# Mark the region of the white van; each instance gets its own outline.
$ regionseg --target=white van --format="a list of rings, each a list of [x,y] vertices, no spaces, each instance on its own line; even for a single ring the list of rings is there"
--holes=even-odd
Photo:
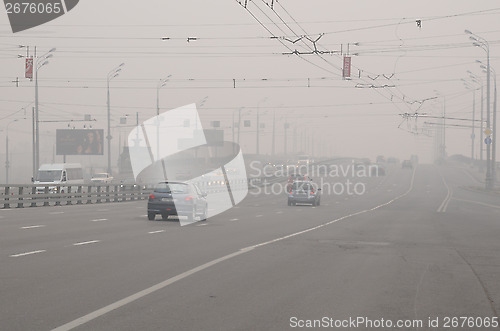
[[[61,193],[67,192],[67,187],[73,185],[84,185],[83,174],[83,170],[81,164],[60,163],[62,164],[45,164],[41,165],[37,173],[37,177],[34,181],[34,185],[41,185],[36,188],[37,193],[44,193],[46,185],[49,187],[49,193],[57,193],[57,186],[59,186]]]

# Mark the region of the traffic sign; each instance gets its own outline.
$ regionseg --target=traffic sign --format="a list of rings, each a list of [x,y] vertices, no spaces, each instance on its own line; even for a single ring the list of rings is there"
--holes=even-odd
[[[490,145],[492,142],[492,141],[491,137],[486,137],[484,141],[486,145]]]
[[[489,136],[489,134],[490,136],[492,132],[491,129],[489,129],[489,128],[485,130],[484,133]]]

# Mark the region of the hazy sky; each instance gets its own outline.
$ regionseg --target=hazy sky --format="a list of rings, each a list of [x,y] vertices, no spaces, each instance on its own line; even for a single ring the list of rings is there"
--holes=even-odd
[[[31,175],[31,108],[34,103],[34,83],[24,79],[24,59],[17,56],[27,54],[19,45],[36,46],[39,56],[53,47],[58,48],[48,65],[39,70],[40,121],[62,121],[41,124],[42,163],[52,162],[56,128],[83,128],[84,122],[69,122],[82,119],[85,113],[96,119],[93,128],[106,128],[106,77],[109,71],[125,61],[123,71],[111,83],[113,166],[116,162],[120,135],[123,140],[128,128],[119,128],[119,118],[128,115],[128,125],[134,124],[137,111],[141,122],[156,114],[156,89],[159,79],[172,75],[160,92],[161,111],[192,103],[199,103],[208,96],[199,112],[207,128],[212,120],[221,120],[228,141],[232,138],[232,118],[242,106],[243,119],[252,120],[252,127],[242,129],[242,150],[247,153],[255,153],[255,131],[256,107],[260,108],[260,121],[266,125],[261,131],[261,153],[271,153],[272,116],[276,114],[276,152],[283,153],[283,125],[290,122],[288,149],[301,149],[302,137],[313,137],[318,150],[339,155],[376,157],[379,153],[404,159],[416,153],[429,163],[433,155],[434,129],[423,123],[439,120],[422,118],[406,122],[398,114],[406,112],[436,116],[441,114],[445,96],[447,117],[472,119],[472,93],[465,88],[461,78],[467,78],[467,69],[486,80],[476,60],[486,61],[486,52],[473,44],[463,30],[468,29],[489,41],[492,67],[499,67],[500,4],[496,1],[362,1],[350,2],[282,0],[270,8],[271,0],[254,0],[245,8],[235,0],[213,1],[152,1],[82,0],[71,12],[47,24],[13,35],[4,9],[0,15],[0,139],[4,142],[6,125],[10,123],[9,132],[13,175],[20,181]],[[469,128],[454,127],[447,129],[447,155],[458,154],[470,155],[471,143]],[[342,58],[339,51],[345,51],[350,43],[354,79],[347,81],[341,79]],[[74,156],[67,160],[106,167],[106,156],[83,157]],[[4,180],[5,146],[0,147],[0,181]],[[300,36],[315,40],[321,35],[315,46],[324,54],[305,54],[313,48],[313,43]],[[470,121],[450,121],[449,124],[470,125]],[[479,118],[480,93],[478,93],[476,118]],[[295,50],[303,54],[285,55]],[[13,81],[20,78],[19,88]]]

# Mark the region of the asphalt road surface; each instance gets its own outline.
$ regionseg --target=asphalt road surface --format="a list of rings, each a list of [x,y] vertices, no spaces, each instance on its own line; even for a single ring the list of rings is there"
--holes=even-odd
[[[260,194],[254,189],[240,205],[207,221],[181,227],[178,220],[146,220],[146,201],[0,210],[0,330],[277,330],[298,329],[319,321],[333,329],[347,329],[345,322],[359,321],[358,329],[375,329],[376,323],[388,323],[377,329],[428,330],[451,329],[480,329],[489,321],[498,319],[500,308],[500,198],[469,188],[479,185],[464,169],[421,165],[414,169],[388,168],[387,176],[353,179],[366,184],[366,193],[352,195],[323,191],[321,206],[287,206],[285,194]],[[464,324],[460,317],[474,318],[473,326]],[[325,183],[333,184],[346,179],[324,178]]]

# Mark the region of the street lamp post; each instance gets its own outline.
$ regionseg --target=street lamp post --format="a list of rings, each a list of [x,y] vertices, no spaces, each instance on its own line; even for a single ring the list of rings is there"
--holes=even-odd
[[[126,64],[122,63],[121,64],[109,72],[107,76],[107,138],[106,136],[107,142],[107,171],[110,175],[112,173],[111,168],[111,143],[112,135],[111,137],[110,118],[110,81],[114,78],[118,76],[121,69],[121,68]]]
[[[159,83],[157,85],[157,96],[156,94],[157,100],[156,99],[157,103],[157,134],[156,132],[157,140],[157,159],[159,159],[159,130],[160,122],[159,113],[160,109],[159,102],[159,92],[161,88],[165,86],[171,76],[172,75],[168,75],[166,78],[160,79]]]
[[[484,141],[483,133],[483,129],[484,117],[483,113],[484,106],[483,108],[484,101],[483,103],[484,97],[484,85],[483,80],[479,77],[475,75],[470,71],[469,70],[467,71],[473,82],[481,86],[481,105],[480,126],[480,137],[479,144],[480,152],[480,156],[479,171],[482,172],[484,171],[483,164],[483,139]]]
[[[487,127],[486,129],[488,137],[491,133],[490,110],[491,105],[490,104],[490,74],[491,70],[490,65],[490,51],[489,44],[486,39],[482,38],[468,30],[464,30],[466,34],[471,34],[470,39],[474,41],[473,45],[481,48],[486,52],[487,58],[487,64],[486,68],[487,74]],[[492,175],[491,162],[491,144],[488,142],[486,151],[487,153],[487,165],[485,183],[485,188],[490,191],[493,187]]]
[[[40,164],[40,154],[39,131],[39,104],[38,81],[38,70],[49,63],[48,59],[54,56],[50,53],[56,52],[56,48],[51,48],[48,52],[41,56],[36,59],[35,72],[35,129],[34,135],[35,149],[33,157],[35,159],[33,173],[36,174]]]
[[[466,80],[463,80],[466,88],[472,91],[473,95],[473,105],[472,124],[471,143],[471,166],[475,165],[474,164],[474,150],[475,130],[475,109],[476,99],[475,95],[476,89],[475,87],[471,87]]]

